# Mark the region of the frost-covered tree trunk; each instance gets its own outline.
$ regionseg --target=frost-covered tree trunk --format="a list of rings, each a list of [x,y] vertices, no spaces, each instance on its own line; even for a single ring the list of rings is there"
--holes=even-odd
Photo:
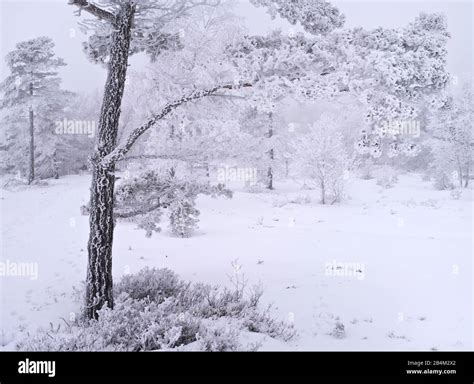
[[[29,109],[29,139],[30,137],[29,144],[29,161],[28,166],[29,170],[28,175],[28,184],[31,184],[34,180],[35,176],[34,171],[35,164],[34,166],[34,117],[33,106],[31,105]],[[33,95],[33,85],[34,84],[30,83],[29,92],[31,97]]]
[[[88,244],[88,262],[86,296],[86,317],[91,318],[97,318],[97,312],[104,304],[111,308],[113,307],[112,282],[112,250],[114,223],[113,209],[114,205],[114,198],[115,166],[113,162],[106,167],[101,164],[102,159],[112,151],[116,145],[121,104],[123,95],[127,69],[132,26],[135,7],[130,4],[125,4],[117,15],[115,28],[112,34],[108,72],[99,122],[98,133],[95,151],[91,159],[92,169],[92,176],[90,206],[90,232]]]
[[[205,165],[206,178],[208,181],[209,183],[210,181],[210,167],[209,158],[207,155],[205,158],[205,162],[204,167]]]
[[[59,165],[57,157],[57,149],[54,149],[52,156],[52,160],[53,176],[55,179],[59,179]]]
[[[29,136],[30,140],[29,141],[29,155],[28,170],[29,168],[28,175],[28,184],[31,184],[34,180],[35,176],[34,171],[34,113],[32,108],[30,106],[29,115]]]
[[[274,158],[274,150],[272,147],[269,151],[269,165],[267,173],[267,189],[272,190],[273,190],[273,170],[272,165]],[[269,113],[269,122],[268,137],[270,140],[273,136],[273,117],[272,113]]]
[[[326,191],[324,179],[322,178],[320,182],[321,194],[321,204],[325,205],[326,203]]]

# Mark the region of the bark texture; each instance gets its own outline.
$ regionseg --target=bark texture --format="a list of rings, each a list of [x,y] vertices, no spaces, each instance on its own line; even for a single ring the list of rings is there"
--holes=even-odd
[[[98,317],[97,311],[105,305],[113,309],[112,252],[114,221],[113,209],[114,205],[115,163],[109,163],[107,167],[102,164],[102,160],[113,151],[116,145],[121,104],[124,90],[128,61],[132,26],[135,9],[132,4],[125,4],[120,10],[114,22],[115,27],[112,37],[108,72],[99,122],[98,133],[95,151],[91,158],[92,172],[90,211],[90,232],[88,244],[88,263],[86,293],[86,316],[91,319]]]

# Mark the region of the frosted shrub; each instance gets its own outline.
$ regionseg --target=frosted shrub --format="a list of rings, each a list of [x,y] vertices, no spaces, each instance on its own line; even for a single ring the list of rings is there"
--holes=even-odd
[[[244,295],[244,286],[240,284],[234,289],[223,289],[204,284],[191,284],[183,281],[171,271],[166,269],[150,269],[146,268],[138,273],[125,276],[114,288],[115,296],[114,310],[106,307],[101,309],[97,320],[78,320],[74,322],[39,330],[36,334],[29,335],[17,345],[18,349],[30,351],[146,351],[182,348],[194,342],[203,351],[229,351],[239,349],[238,337],[241,331],[257,332],[285,340],[294,336],[294,331],[287,323],[275,320],[270,315],[269,308],[262,312],[257,308],[262,291],[255,288],[248,296]]]
[[[296,334],[296,332],[293,328],[293,323],[286,323],[273,319],[270,314],[271,307],[269,306],[264,311],[260,312],[252,312],[245,320],[245,325],[250,331],[255,332],[267,334],[272,337],[279,338],[285,341],[291,340]]]
[[[155,302],[160,303],[169,297],[175,297],[189,287],[189,285],[180,280],[178,276],[175,273],[168,269],[156,269],[144,268],[136,274],[125,275],[119,283],[114,288],[114,293],[116,294],[127,293],[131,298],[136,300],[149,299]]]
[[[460,199],[462,195],[462,191],[459,189],[452,189],[450,192],[451,197],[455,200],[459,200]]]
[[[259,184],[251,184],[245,186],[245,191],[249,193],[254,193],[256,194],[265,192],[265,187]]]
[[[222,352],[229,351],[237,351],[240,346],[238,341],[238,337],[239,333],[234,329],[227,329],[223,327],[211,329],[206,328],[204,331],[202,337],[199,333],[198,340],[201,350],[206,351]]]
[[[292,197],[291,196],[288,200],[288,202],[294,204],[303,205],[310,204],[312,201],[311,196],[307,194],[303,195],[299,195]]]
[[[272,201],[272,206],[277,208],[281,208],[285,206],[289,203],[288,199],[285,197],[282,198],[278,197]]]
[[[378,169],[375,173],[376,181],[377,185],[387,189],[389,188],[393,188],[395,186],[398,181],[398,175],[396,171],[391,167],[386,166],[388,167],[382,167]]]
[[[340,322],[336,322],[335,326],[333,330],[333,331],[329,334],[335,338],[340,339],[342,339],[346,337],[346,333],[344,324]]]

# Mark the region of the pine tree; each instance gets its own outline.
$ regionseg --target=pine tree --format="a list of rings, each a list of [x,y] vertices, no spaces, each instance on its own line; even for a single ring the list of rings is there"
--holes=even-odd
[[[57,69],[65,64],[61,58],[55,57],[53,41],[47,37],[39,37],[34,39],[21,42],[16,45],[16,49],[7,54],[6,62],[11,73],[0,85],[0,89],[4,95],[0,108],[10,108],[10,114],[9,122],[14,123],[13,130],[20,129],[21,122],[25,120],[26,110],[27,108],[28,146],[28,181],[29,185],[35,178],[35,148],[36,134],[38,130],[38,119],[48,119],[46,112],[42,117],[38,112],[47,108],[49,100],[59,93],[60,80]],[[21,132],[15,132],[7,138],[17,140],[16,144],[22,147]]]
[[[200,213],[195,207],[195,198],[189,197],[185,197],[187,198],[179,199],[173,202],[170,207],[170,216],[169,216],[171,232],[175,235],[183,238],[185,237],[189,237],[196,228],[197,230],[198,217]]]

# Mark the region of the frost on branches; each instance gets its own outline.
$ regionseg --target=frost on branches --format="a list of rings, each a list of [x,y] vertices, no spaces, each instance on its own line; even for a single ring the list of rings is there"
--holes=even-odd
[[[67,158],[67,151],[74,146],[74,141],[54,134],[55,122],[66,113],[66,109],[72,100],[73,94],[60,89],[61,80],[58,75],[58,69],[62,66],[66,65],[62,59],[55,56],[53,41],[48,37],[40,37],[18,43],[13,51],[9,52],[6,57],[6,63],[11,73],[0,85],[0,90],[3,95],[0,106],[2,113],[2,124],[5,128],[2,139],[2,149],[6,152],[2,158],[2,167],[5,171],[19,173],[20,176],[26,174],[29,184],[37,177],[59,177],[60,169],[59,163]]]
[[[168,210],[170,232],[179,237],[189,237],[197,227],[199,211],[195,206],[197,197],[201,195],[208,195],[212,197],[224,196],[228,198],[232,198],[232,192],[222,184],[212,186],[206,183],[178,178],[172,168],[164,169],[160,171],[147,170],[140,173],[136,176],[130,176],[122,180],[117,188],[116,197],[115,217],[122,219],[127,219],[137,223],[139,228],[144,229],[147,237],[152,236],[153,232],[161,232],[159,225],[164,208]]]
[[[312,182],[321,190],[321,204],[334,204],[342,199],[346,178],[352,162],[344,146],[343,137],[340,130],[332,116],[324,115],[311,126],[309,133],[303,135],[294,142],[294,157],[298,167],[300,175]]]
[[[363,59],[366,63],[364,70],[356,75],[361,77],[357,85],[362,90],[361,100],[367,107],[366,119],[369,126],[358,144],[359,152],[378,158],[385,152],[391,158],[399,155],[416,156],[420,149],[416,141],[420,133],[420,129],[412,129],[412,127],[420,127],[421,111],[424,104],[430,97],[444,89],[449,79],[446,69],[446,45],[449,37],[445,16],[438,14],[422,14],[406,27],[398,29],[387,29],[379,28],[369,32],[358,29],[346,32],[339,37],[345,41],[349,41],[356,56]]]
[[[430,169],[435,182],[435,186],[439,189],[467,188],[469,184],[469,178],[471,167],[474,144],[473,139],[473,127],[472,123],[474,116],[472,85],[471,79],[464,81],[456,92],[450,90],[432,99],[428,123],[428,128],[431,135],[428,145],[431,150],[433,161]]]

